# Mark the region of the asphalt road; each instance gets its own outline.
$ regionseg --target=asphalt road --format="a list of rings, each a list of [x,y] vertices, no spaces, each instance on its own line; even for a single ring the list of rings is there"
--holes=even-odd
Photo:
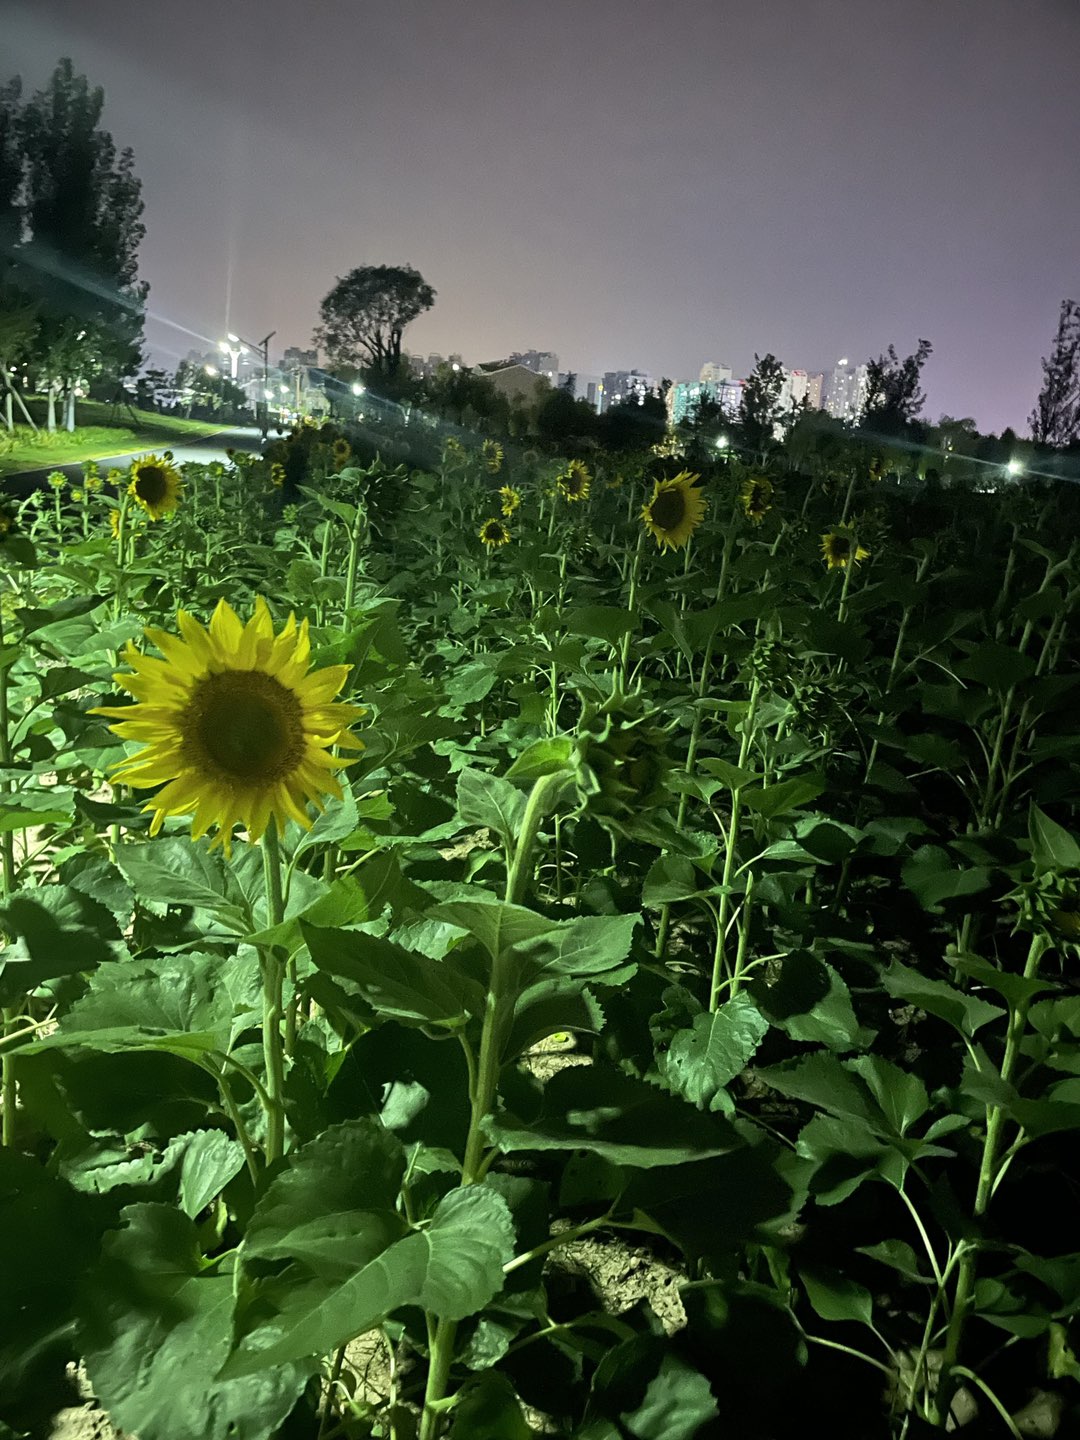
[[[166,448],[171,449],[176,464],[191,462],[204,464],[226,460],[226,448],[251,453],[260,451],[262,443],[258,427],[238,427],[194,440],[149,443],[139,448],[96,461],[103,474],[111,468],[125,468],[137,457],[151,452],[160,453]],[[48,475],[59,469],[75,484],[83,478],[81,461],[10,474],[0,478],[0,492],[22,497],[44,485]]]

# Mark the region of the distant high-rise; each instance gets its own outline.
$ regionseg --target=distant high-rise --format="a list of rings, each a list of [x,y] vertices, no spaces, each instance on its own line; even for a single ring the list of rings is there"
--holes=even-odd
[[[824,408],[824,392],[825,376],[821,371],[807,375],[807,399],[812,410],[818,411]]]
[[[731,380],[733,376],[733,372],[730,366],[717,362],[707,362],[702,365],[699,377],[701,383],[719,384]]]
[[[829,375],[825,393],[825,408],[833,417],[850,422],[855,422],[861,417],[866,401],[868,374],[866,365],[852,366],[846,357],[840,360]]]
[[[317,349],[303,349],[292,345],[284,350],[281,362],[281,368],[286,370],[304,367],[317,367],[319,362]]]
[[[729,370],[727,378],[694,382],[676,382],[669,389],[666,399],[669,426],[675,427],[685,419],[691,419],[702,401],[714,402],[727,417],[736,418],[740,407],[743,382],[731,379]],[[717,367],[722,370],[728,367]]]
[[[653,377],[647,373],[634,369],[627,371],[618,371],[606,372],[603,377],[605,411],[613,405],[634,401],[640,405],[648,393],[656,387]]]
[[[543,352],[536,350],[529,350],[524,352],[512,352],[507,359],[507,364],[516,364],[548,378],[553,385],[558,384],[559,364],[558,354],[551,352]]]

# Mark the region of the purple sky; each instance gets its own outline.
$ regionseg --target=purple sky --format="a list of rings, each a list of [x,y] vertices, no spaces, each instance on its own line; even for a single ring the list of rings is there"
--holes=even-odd
[[[585,372],[634,367],[675,378],[695,377],[704,360],[724,361],[745,374],[757,350],[810,370],[931,339],[927,414],[974,415],[982,429],[1025,428],[1062,297],[1080,294],[1080,83],[1080,4],[1075,0],[630,0],[467,0],[0,0],[0,78],[16,71],[35,89],[62,54],[107,90],[106,121],[119,144],[132,144],[147,206],[141,273],[151,282],[149,338],[157,356],[169,362],[231,328],[254,340],[276,327],[274,347],[308,342],[320,299],[339,274],[360,263],[413,263],[439,292],[435,308],[406,332],[406,348],[488,360],[525,347],[555,349],[563,367]]]

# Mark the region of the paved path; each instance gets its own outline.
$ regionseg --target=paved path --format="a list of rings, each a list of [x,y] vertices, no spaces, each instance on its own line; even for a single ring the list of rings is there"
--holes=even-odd
[[[238,427],[195,439],[177,437],[175,441],[159,440],[118,455],[96,459],[102,474],[111,468],[126,468],[134,458],[152,452],[160,454],[164,449],[171,449],[175,462],[181,464],[192,462],[204,464],[226,460],[226,447],[255,454],[263,447],[258,427]],[[44,485],[49,474],[59,469],[75,484],[82,478],[82,462],[77,461],[58,465],[52,465],[0,477],[0,492],[22,497]]]

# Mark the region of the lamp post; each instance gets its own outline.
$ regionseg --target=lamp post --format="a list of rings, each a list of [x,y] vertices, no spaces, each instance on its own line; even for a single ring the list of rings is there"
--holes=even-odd
[[[228,332],[227,340],[219,342],[219,348],[230,356],[233,381],[237,378],[239,357],[250,349],[260,354],[262,362],[262,384],[264,395],[269,393],[269,342],[276,333],[274,329],[257,344],[244,340],[233,332]],[[267,436],[269,425],[269,405],[264,401],[255,403],[263,441]]]

